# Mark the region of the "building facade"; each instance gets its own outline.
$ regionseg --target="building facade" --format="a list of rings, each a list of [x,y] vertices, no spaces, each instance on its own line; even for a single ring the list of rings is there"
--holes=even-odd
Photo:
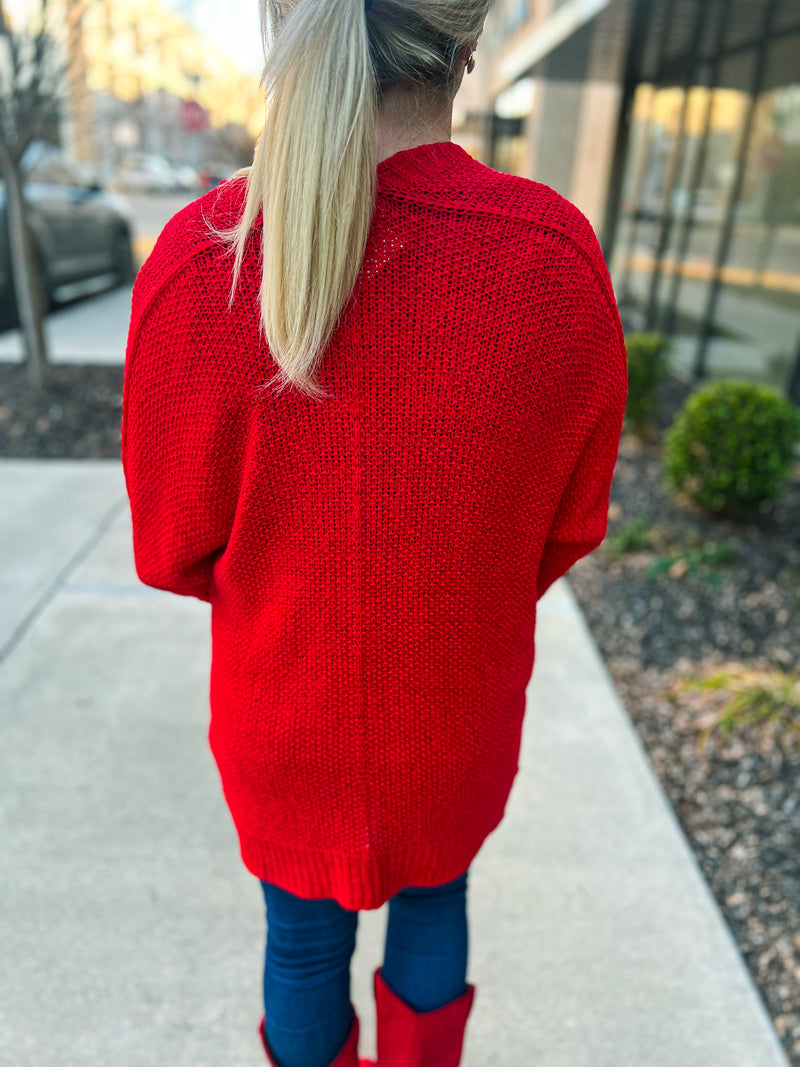
[[[488,164],[545,182],[574,202],[587,215],[601,238],[625,325],[663,331],[672,338],[672,366],[688,378],[744,377],[776,385],[800,401],[800,4],[795,0],[496,0],[475,58],[483,65],[483,153]]]
[[[200,168],[208,159],[229,158],[233,170],[240,164],[242,152],[251,157],[253,144],[263,125],[264,99],[257,77],[241,71],[238,64],[162,0],[54,0],[48,5],[47,28],[61,46],[65,71],[65,108],[60,140],[73,159],[86,165],[104,181],[113,181],[120,163],[131,153],[160,155],[174,163],[187,163]],[[30,27],[33,17],[22,0],[17,0],[11,25],[18,33]],[[187,122],[187,115],[202,117],[202,124]]]

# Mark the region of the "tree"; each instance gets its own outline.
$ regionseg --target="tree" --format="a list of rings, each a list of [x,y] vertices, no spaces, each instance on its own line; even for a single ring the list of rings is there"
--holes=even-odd
[[[7,220],[11,266],[19,318],[26,350],[29,383],[36,388],[53,386],[53,374],[47,351],[43,326],[44,317],[47,311],[42,266],[36,252],[27,204],[23,195],[24,177],[21,161],[26,150],[33,141],[45,138],[60,114],[60,95],[65,73],[58,43],[45,29],[50,6],[49,0],[39,0],[36,32],[15,32],[11,30],[0,0],[0,174],[5,179]]]

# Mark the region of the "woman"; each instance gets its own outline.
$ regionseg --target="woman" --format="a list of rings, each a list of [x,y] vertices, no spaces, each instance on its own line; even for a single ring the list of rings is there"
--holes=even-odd
[[[130,502],[136,572],[145,584],[211,604],[210,744],[246,866],[261,882],[268,916],[263,1019],[258,1029],[268,1060],[282,1067],[356,1067],[359,1023],[350,1000],[350,968],[359,910],[389,905],[385,961],[374,973],[379,1067],[457,1067],[476,987],[467,982],[466,883],[470,862],[501,820],[516,772],[527,685],[533,669],[536,601],[554,581],[602,541],[626,398],[627,358],[613,291],[595,234],[583,215],[550,187],[484,166],[450,139],[452,105],[492,0],[304,0],[261,0],[267,111],[252,164],[172,217],[136,278],[125,372],[121,452]]]

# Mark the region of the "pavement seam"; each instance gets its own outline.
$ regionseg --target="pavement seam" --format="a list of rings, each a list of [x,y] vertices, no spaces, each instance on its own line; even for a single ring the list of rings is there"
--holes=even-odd
[[[64,587],[69,576],[89,554],[108,530],[117,517],[128,505],[128,494],[122,494],[95,525],[78,548],[57,573],[13,630],[5,643],[0,648],[0,665],[9,656],[50,602]]]

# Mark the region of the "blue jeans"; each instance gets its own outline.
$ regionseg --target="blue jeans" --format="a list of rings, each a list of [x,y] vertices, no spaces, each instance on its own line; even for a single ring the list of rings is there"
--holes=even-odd
[[[267,936],[264,975],[265,1027],[268,1041],[280,1067],[329,1067],[344,1044],[353,1022],[350,994],[350,963],[356,942],[358,912],[345,909],[334,899],[305,900],[262,880],[267,916]],[[453,881],[434,887],[407,887],[389,899],[384,960],[380,974],[391,990],[416,1011],[436,1009],[465,992],[468,948],[466,897],[468,870]]]

